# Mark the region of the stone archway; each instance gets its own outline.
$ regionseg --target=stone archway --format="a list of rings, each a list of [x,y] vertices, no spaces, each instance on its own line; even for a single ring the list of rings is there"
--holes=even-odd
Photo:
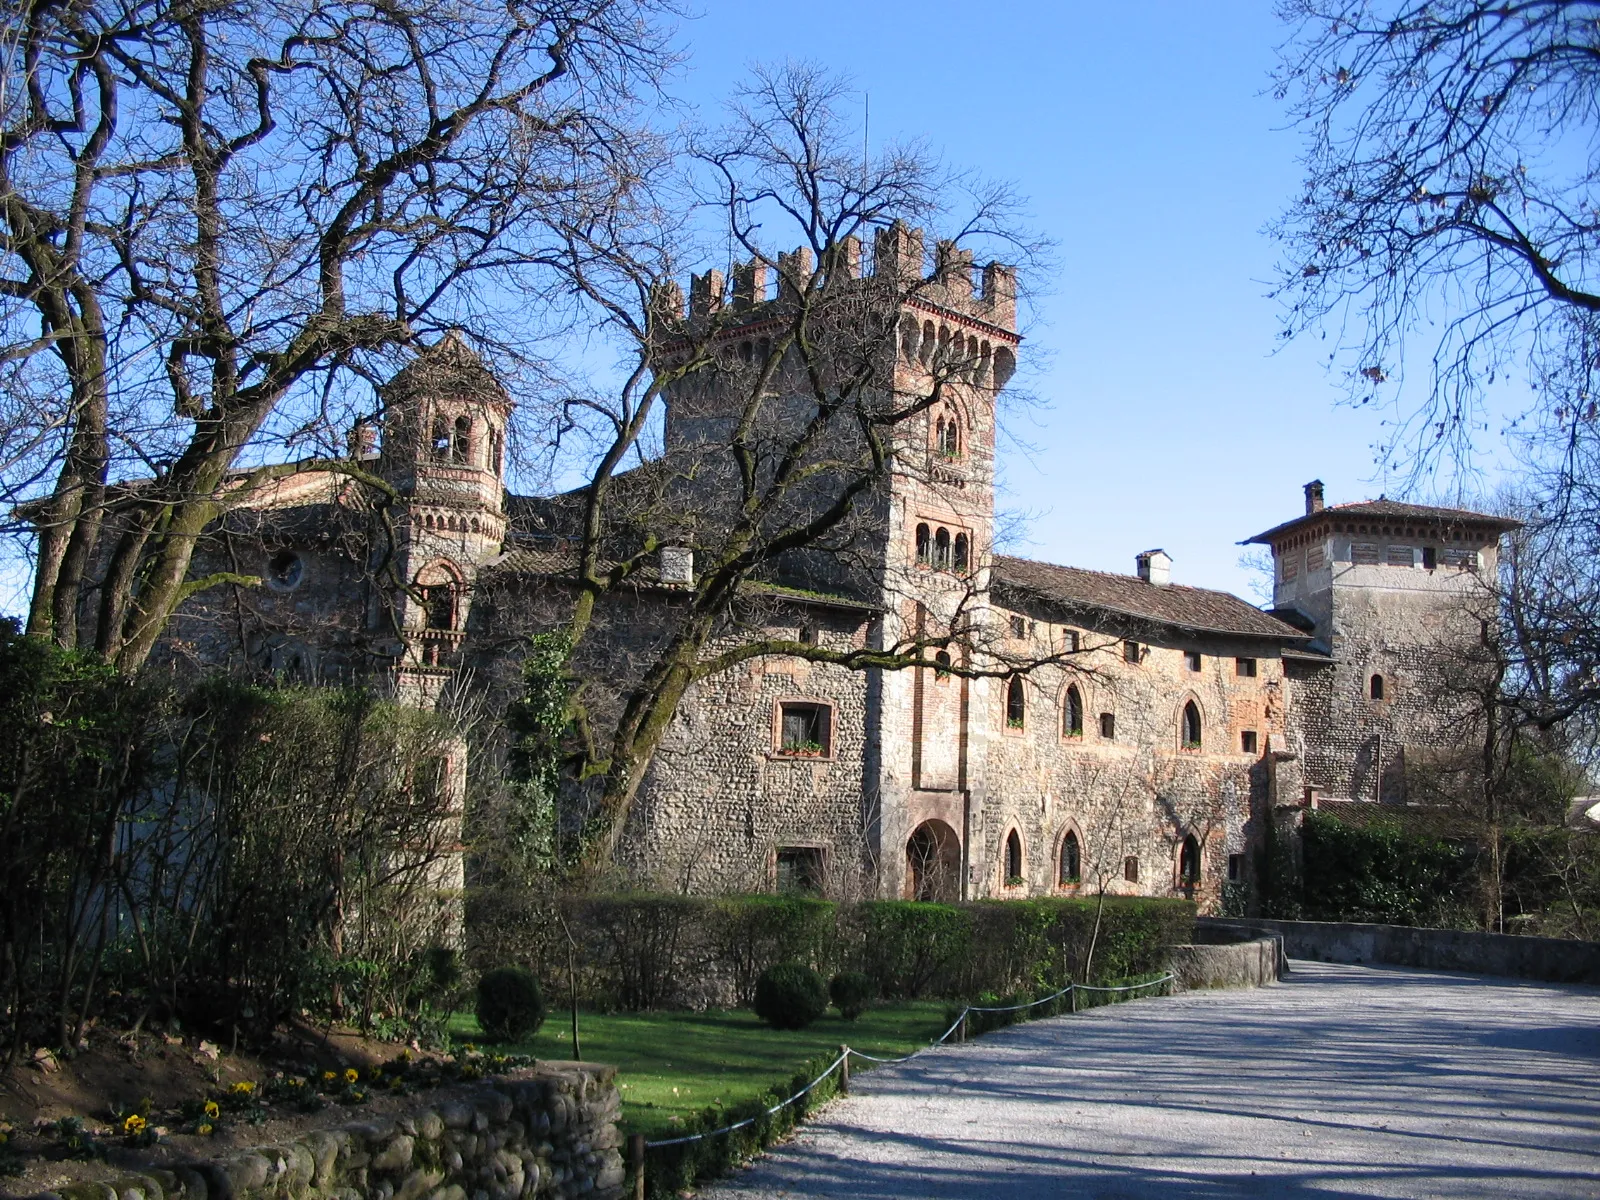
[[[932,901],[953,901],[959,899],[961,855],[959,838],[951,827],[941,820],[931,819],[917,826],[906,843],[905,898]]]

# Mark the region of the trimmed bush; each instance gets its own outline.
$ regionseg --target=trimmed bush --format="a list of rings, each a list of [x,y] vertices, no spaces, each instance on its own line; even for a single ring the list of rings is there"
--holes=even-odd
[[[761,974],[756,984],[754,1008],[757,1015],[774,1029],[797,1030],[807,1027],[827,1011],[828,995],[821,976],[808,966],[798,963],[783,963],[769,968]]]
[[[515,1041],[535,1032],[543,1023],[546,1010],[541,990],[535,976],[523,967],[503,966],[485,973],[479,980],[476,1014],[479,1025],[486,1037],[498,1041]]]
[[[847,971],[836,974],[829,984],[829,996],[845,1020],[854,1021],[865,1011],[876,992],[871,979],[863,973],[855,971]]]

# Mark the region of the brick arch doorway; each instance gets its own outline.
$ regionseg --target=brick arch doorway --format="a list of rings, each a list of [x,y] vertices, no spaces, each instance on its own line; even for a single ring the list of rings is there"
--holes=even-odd
[[[929,901],[953,901],[959,899],[961,856],[959,838],[949,824],[937,819],[930,819],[917,826],[906,843],[906,871],[905,896],[909,899]]]

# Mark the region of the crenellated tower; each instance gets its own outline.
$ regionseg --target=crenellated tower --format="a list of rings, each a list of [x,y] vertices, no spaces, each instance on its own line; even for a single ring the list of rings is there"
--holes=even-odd
[[[868,265],[855,238],[841,241],[818,263],[809,249],[733,265],[730,278],[715,270],[691,278],[686,317],[691,333],[711,339],[714,369],[692,375],[669,391],[666,439],[669,449],[725,445],[736,413],[769,357],[803,288],[822,286],[836,298],[818,308],[817,325],[841,374],[867,366],[888,407],[914,414],[890,426],[892,468],[873,496],[869,530],[842,556],[809,552],[797,577],[872,600],[884,613],[873,635],[889,646],[914,637],[932,640],[986,620],[988,568],[993,536],[996,395],[1016,371],[1016,272],[999,262],[976,268],[972,253],[944,240],[928,248],[922,231],[897,222],[877,232]],[[970,742],[986,724],[972,719],[973,710],[990,702],[986,684],[942,672],[936,655],[964,653],[953,645],[947,652],[929,647],[927,669],[872,673],[868,706],[882,714],[870,729],[864,788],[868,810],[864,815],[892,896],[915,886],[901,878],[908,837],[934,838],[948,870],[940,894],[960,895],[966,843],[974,828],[973,794],[982,757]],[[784,378],[800,364],[784,362],[772,373],[765,433],[811,413],[808,380]],[[677,294],[665,301],[682,311]]]

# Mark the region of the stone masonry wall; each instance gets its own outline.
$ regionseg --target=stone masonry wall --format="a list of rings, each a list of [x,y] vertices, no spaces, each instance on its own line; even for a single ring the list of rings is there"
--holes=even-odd
[[[218,1159],[131,1171],[116,1179],[67,1185],[36,1200],[527,1200],[583,1196],[606,1200],[621,1196],[624,1177],[617,1118],[621,1105],[613,1068],[588,1064],[546,1064],[525,1073],[493,1080],[397,1118],[382,1118],[304,1133],[285,1144],[252,1148]]]
[[[1121,637],[1021,613],[1029,623],[1027,636],[1006,646],[1016,656],[1041,657],[1075,631],[1083,648],[1068,667],[1041,667],[1025,679],[1026,711],[1023,729],[1008,725],[1003,687],[995,686],[973,718],[985,744],[983,786],[975,791],[971,849],[974,896],[1069,895],[1093,889],[1102,873],[1113,894],[1190,896],[1209,912],[1220,907],[1230,856],[1239,856],[1240,884],[1248,889],[1266,824],[1266,755],[1286,741],[1287,719],[1283,664],[1273,645],[1211,636],[1190,641],[1141,641],[1140,663],[1125,662]],[[1201,881],[1192,891],[1179,881],[1180,848],[1186,835],[1193,835],[1201,846]],[[1024,884],[1009,887],[1004,878],[1005,841],[1016,829],[1024,848]],[[1060,854],[1069,830],[1078,838],[1082,864],[1081,884],[1060,883]],[[1183,706],[1191,700],[1201,710],[1202,742],[1198,751],[1182,745]],[[1084,710],[1081,736],[1067,733],[1064,716],[1068,686],[1076,686]],[[1114,737],[1103,738],[1099,719],[1104,712],[1114,715]],[[1124,879],[1124,859],[1139,859],[1137,882]],[[1254,659],[1256,675],[1238,675],[1238,658]],[[1200,651],[1200,671],[1191,670],[1185,651]],[[1255,733],[1255,751],[1243,749],[1245,731]],[[996,617],[1008,627],[1011,612],[996,609]]]

